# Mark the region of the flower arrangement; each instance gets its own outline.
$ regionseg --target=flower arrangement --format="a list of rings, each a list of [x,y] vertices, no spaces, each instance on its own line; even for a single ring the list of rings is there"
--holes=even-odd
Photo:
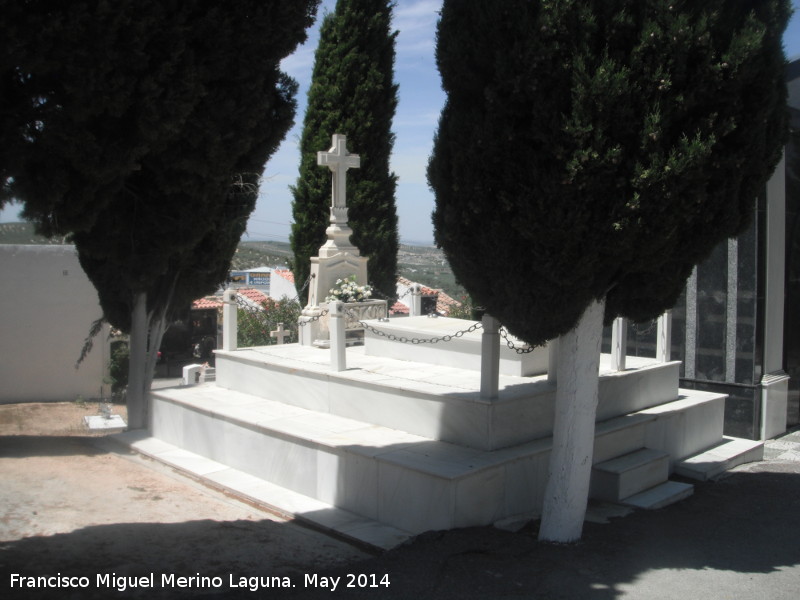
[[[337,279],[336,287],[329,289],[329,295],[325,298],[325,302],[337,301],[346,302],[363,302],[369,300],[372,295],[372,287],[369,285],[357,286],[355,274],[345,279]]]

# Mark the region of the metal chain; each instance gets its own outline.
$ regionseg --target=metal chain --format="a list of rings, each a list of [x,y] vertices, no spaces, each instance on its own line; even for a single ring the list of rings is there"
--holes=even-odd
[[[640,325],[635,323],[632,324],[633,329],[636,336],[643,336],[651,334],[657,326],[658,320],[654,318],[646,328],[640,328]]]
[[[381,337],[385,337],[390,341],[396,341],[401,343],[420,344],[434,344],[440,342],[450,342],[455,338],[459,338],[466,334],[482,328],[482,324],[478,322],[466,329],[450,334],[439,337],[431,338],[409,338],[402,336],[399,337],[393,334],[388,334],[363,321],[358,321],[359,326]],[[357,315],[348,310],[349,315],[357,319]]]
[[[507,330],[502,326],[499,331],[500,335],[505,341],[508,348],[515,351],[518,354],[527,354],[532,352],[536,349],[528,344],[523,347],[517,347],[511,339],[509,339]]]

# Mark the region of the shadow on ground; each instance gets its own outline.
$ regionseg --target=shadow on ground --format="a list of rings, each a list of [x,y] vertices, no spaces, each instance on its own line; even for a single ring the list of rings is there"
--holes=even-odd
[[[10,573],[88,575],[92,578],[90,590],[11,593],[5,598],[169,598],[174,597],[243,598],[330,598],[333,578],[340,577],[334,598],[548,598],[587,598],[606,600],[621,598],[794,598],[800,569],[800,463],[775,462],[756,464],[716,482],[698,485],[694,497],[659,511],[640,511],[607,524],[587,524],[582,542],[574,545],[539,544],[534,525],[514,534],[487,527],[424,534],[410,544],[376,557],[325,570],[309,553],[280,544],[281,529],[291,525],[272,522],[241,522],[189,521],[177,524],[122,524],[84,528],[67,534],[29,538],[0,544],[0,568],[7,579]],[[95,573],[113,573],[120,575],[156,574],[156,590],[95,589]],[[185,591],[161,587],[161,574],[220,576],[222,587]],[[246,587],[231,587],[231,575],[239,585],[239,577],[289,577],[272,583],[292,583],[294,588],[262,588],[259,595]],[[373,588],[345,588],[348,582],[378,585]],[[309,576],[316,575],[317,587],[305,585]]]
[[[0,436],[0,458],[11,458],[39,457],[48,456],[53,457],[66,456],[93,456],[106,453],[107,451],[93,445],[85,443],[86,437],[76,436],[14,435],[12,436]]]

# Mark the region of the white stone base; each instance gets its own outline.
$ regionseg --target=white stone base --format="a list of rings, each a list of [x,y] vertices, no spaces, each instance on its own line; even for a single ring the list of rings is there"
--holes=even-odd
[[[525,378],[500,375],[499,398],[491,400],[480,398],[480,372],[367,355],[365,347],[347,348],[347,370],[337,373],[330,369],[330,352],[295,344],[216,352],[217,385],[307,409],[332,414],[482,450],[494,450],[550,436],[552,431],[555,386],[545,375]],[[601,367],[598,420],[604,420],[665,403],[678,397],[678,362],[659,363],[652,360],[631,358],[628,362],[640,367],[614,373]]]
[[[161,390],[153,392],[153,438],[166,445],[157,457],[221,484],[241,472],[254,479],[252,485],[264,481],[297,504],[299,497],[336,508],[411,536],[429,530],[492,524],[507,517],[541,510],[551,442],[549,437],[493,452],[473,449],[351,419],[313,411],[209,385]],[[661,428],[660,416],[638,413],[598,423],[595,447],[597,461],[640,449],[650,430]]]
[[[785,432],[787,427],[788,393],[789,376],[783,373],[765,375],[761,382],[762,389],[761,414],[762,422],[760,430],[760,440],[766,440],[775,437]]]
[[[552,441],[554,386],[545,375],[526,377],[500,375],[498,399],[481,399],[479,371],[367,355],[364,347],[346,349],[348,369],[332,372],[329,352],[296,344],[216,352],[217,382],[152,392],[152,438],[142,442],[148,453],[169,464],[279,510],[385,549],[423,531],[485,525],[524,514],[538,514],[542,507]],[[726,469],[730,463],[714,454],[702,454],[723,440],[724,395],[677,389],[678,364],[630,358],[625,372],[609,371],[610,356],[601,357],[599,401],[593,455],[594,465],[632,453],[656,455],[660,473],[699,464]],[[655,483],[648,466],[640,466],[618,479],[642,506],[656,507],[692,492]],[[758,459],[752,448],[736,460]]]

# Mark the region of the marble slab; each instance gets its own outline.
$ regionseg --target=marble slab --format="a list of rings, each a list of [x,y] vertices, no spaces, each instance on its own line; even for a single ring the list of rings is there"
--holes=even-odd
[[[85,416],[83,418],[85,426],[90,430],[95,431],[124,429],[128,426],[120,415],[114,414],[107,417],[101,415]]]

